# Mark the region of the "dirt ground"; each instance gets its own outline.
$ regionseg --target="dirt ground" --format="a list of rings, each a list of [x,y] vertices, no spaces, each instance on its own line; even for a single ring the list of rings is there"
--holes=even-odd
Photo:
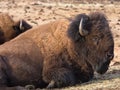
[[[112,30],[115,42],[115,56],[113,60],[113,62],[118,61],[120,62],[120,1],[118,0],[104,0],[104,2],[102,3],[103,0],[75,0],[77,1],[73,3],[72,0],[67,0],[71,2],[63,2],[65,3],[57,2],[53,2],[53,0],[47,0],[45,1],[49,1],[47,3],[45,2],[41,2],[45,0],[41,0],[0,0],[0,12],[5,12],[10,14],[15,20],[18,19],[24,19],[28,21],[34,27],[38,26],[38,25],[46,23],[52,21],[64,18],[69,18],[73,17],[78,14],[83,13],[89,14],[91,12],[99,11],[105,13],[108,18],[108,20],[110,24],[111,30]],[[95,78],[91,81],[86,83],[77,85],[72,87],[67,87],[60,90],[120,90],[120,64],[114,64],[112,63],[108,71],[103,75],[99,75],[95,74]],[[88,2],[86,1],[95,1],[93,2]],[[76,2],[78,1],[82,1],[80,2]],[[100,2],[98,3],[97,1],[98,1]],[[41,89],[36,89],[39,90]],[[81,2],[83,1],[85,2]]]

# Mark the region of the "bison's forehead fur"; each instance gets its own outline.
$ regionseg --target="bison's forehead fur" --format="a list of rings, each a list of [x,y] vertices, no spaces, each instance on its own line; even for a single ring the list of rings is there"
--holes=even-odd
[[[75,43],[85,44],[86,45],[90,47],[100,47],[100,44],[102,44],[101,47],[105,49],[106,48],[110,46],[114,46],[113,36],[111,31],[109,27],[109,24],[107,20],[105,15],[101,13],[97,12],[93,12],[95,13],[91,13],[88,15],[84,14],[80,14],[76,16],[74,20],[72,21],[68,28],[68,37]],[[88,34],[84,36],[80,35],[79,30],[79,26],[81,18],[85,19],[84,20],[83,25],[83,29],[87,30],[89,32]]]
[[[90,29],[91,27],[90,34],[86,36],[87,42],[92,44],[92,46],[102,47],[103,50],[104,48],[104,50],[108,48],[110,46],[114,46],[113,36],[111,31],[109,27],[109,24],[107,20],[105,15],[101,13],[99,13],[95,12],[97,13],[91,13],[89,16],[90,18],[91,25]]]

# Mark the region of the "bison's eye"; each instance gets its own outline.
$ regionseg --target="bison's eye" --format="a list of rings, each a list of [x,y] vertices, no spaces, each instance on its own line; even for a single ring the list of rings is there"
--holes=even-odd
[[[100,44],[99,43],[100,38],[98,37],[93,37],[93,39],[92,39],[94,44],[96,45]]]
[[[100,34],[93,36],[92,40],[95,45],[98,45],[101,39],[102,40],[104,37],[104,35],[100,33]]]

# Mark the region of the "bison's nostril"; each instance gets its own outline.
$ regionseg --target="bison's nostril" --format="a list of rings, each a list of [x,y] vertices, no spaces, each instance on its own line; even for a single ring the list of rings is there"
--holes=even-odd
[[[114,56],[113,54],[108,53],[107,55],[108,59],[112,60]]]

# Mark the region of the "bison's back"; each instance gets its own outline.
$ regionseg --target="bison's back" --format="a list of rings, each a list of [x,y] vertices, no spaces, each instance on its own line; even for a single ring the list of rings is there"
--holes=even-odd
[[[69,22],[70,21],[66,20],[62,19],[64,20],[60,20],[48,23],[47,24],[41,25],[36,28],[30,30],[22,34],[16,38],[16,40],[18,39],[27,38],[33,40],[39,48],[39,49],[45,56],[50,54],[50,53],[54,54],[53,53],[61,52],[59,51],[63,49],[62,48],[66,47],[68,43],[68,39],[69,39],[67,35],[67,30]]]

